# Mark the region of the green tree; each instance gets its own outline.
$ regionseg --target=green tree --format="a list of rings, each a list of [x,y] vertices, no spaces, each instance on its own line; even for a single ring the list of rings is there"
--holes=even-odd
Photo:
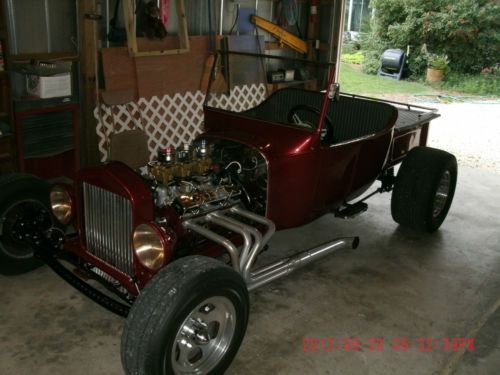
[[[500,2],[496,0],[372,0],[371,5],[375,10],[371,23],[371,31],[363,38],[362,43],[365,54],[365,71],[375,73],[379,66],[381,52],[388,48],[400,48],[405,50],[410,46],[410,54],[408,58],[409,66],[412,73],[418,75],[423,73],[427,64],[426,56],[422,49],[425,44],[429,52],[447,55],[450,59],[450,67],[457,72],[470,73],[476,73],[485,67],[490,67],[500,63]]]

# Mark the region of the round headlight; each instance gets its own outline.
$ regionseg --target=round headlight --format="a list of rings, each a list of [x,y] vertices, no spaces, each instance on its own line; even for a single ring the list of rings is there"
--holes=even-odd
[[[50,199],[51,209],[53,213],[57,220],[63,224],[68,224],[71,220],[73,216],[73,204],[71,196],[68,190],[65,186],[61,185],[54,185],[50,193]]]
[[[136,254],[141,263],[146,267],[152,270],[157,270],[164,264],[165,258],[165,249],[162,235],[159,228],[157,228],[149,224],[141,224],[135,228],[133,235],[133,246]]]

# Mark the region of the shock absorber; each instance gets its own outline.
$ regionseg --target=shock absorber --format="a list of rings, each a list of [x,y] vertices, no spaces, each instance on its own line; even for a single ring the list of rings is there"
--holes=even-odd
[[[386,169],[383,173],[380,178],[382,185],[381,187],[382,191],[388,192],[392,190],[394,186],[395,178],[395,174],[394,167],[393,167]]]

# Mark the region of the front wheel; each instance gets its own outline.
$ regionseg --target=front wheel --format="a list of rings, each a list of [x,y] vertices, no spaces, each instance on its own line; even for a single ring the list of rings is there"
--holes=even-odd
[[[457,179],[457,161],[453,155],[445,151],[428,147],[416,147],[410,151],[403,161],[397,175],[391,201],[391,212],[394,220],[401,225],[420,231],[433,232],[440,227],[447,215],[454,196]]]
[[[246,285],[240,275],[221,262],[210,258],[198,256],[189,256],[176,261],[159,272],[142,292],[133,305],[126,323],[122,338],[122,363],[127,374],[143,375],[190,374],[222,374],[231,363],[241,344],[247,327],[249,308],[248,293]]]

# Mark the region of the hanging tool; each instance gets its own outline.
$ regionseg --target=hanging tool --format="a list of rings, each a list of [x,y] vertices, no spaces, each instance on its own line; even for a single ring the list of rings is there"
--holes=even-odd
[[[308,47],[306,42],[295,35],[291,33],[277,25],[265,19],[258,16],[251,16],[251,22],[260,28],[268,32],[272,35],[278,40],[280,44],[285,45],[299,52],[304,54],[308,53]]]
[[[160,17],[162,22],[165,27],[166,29],[168,25],[169,15],[169,1],[171,0],[161,0],[160,13]]]

